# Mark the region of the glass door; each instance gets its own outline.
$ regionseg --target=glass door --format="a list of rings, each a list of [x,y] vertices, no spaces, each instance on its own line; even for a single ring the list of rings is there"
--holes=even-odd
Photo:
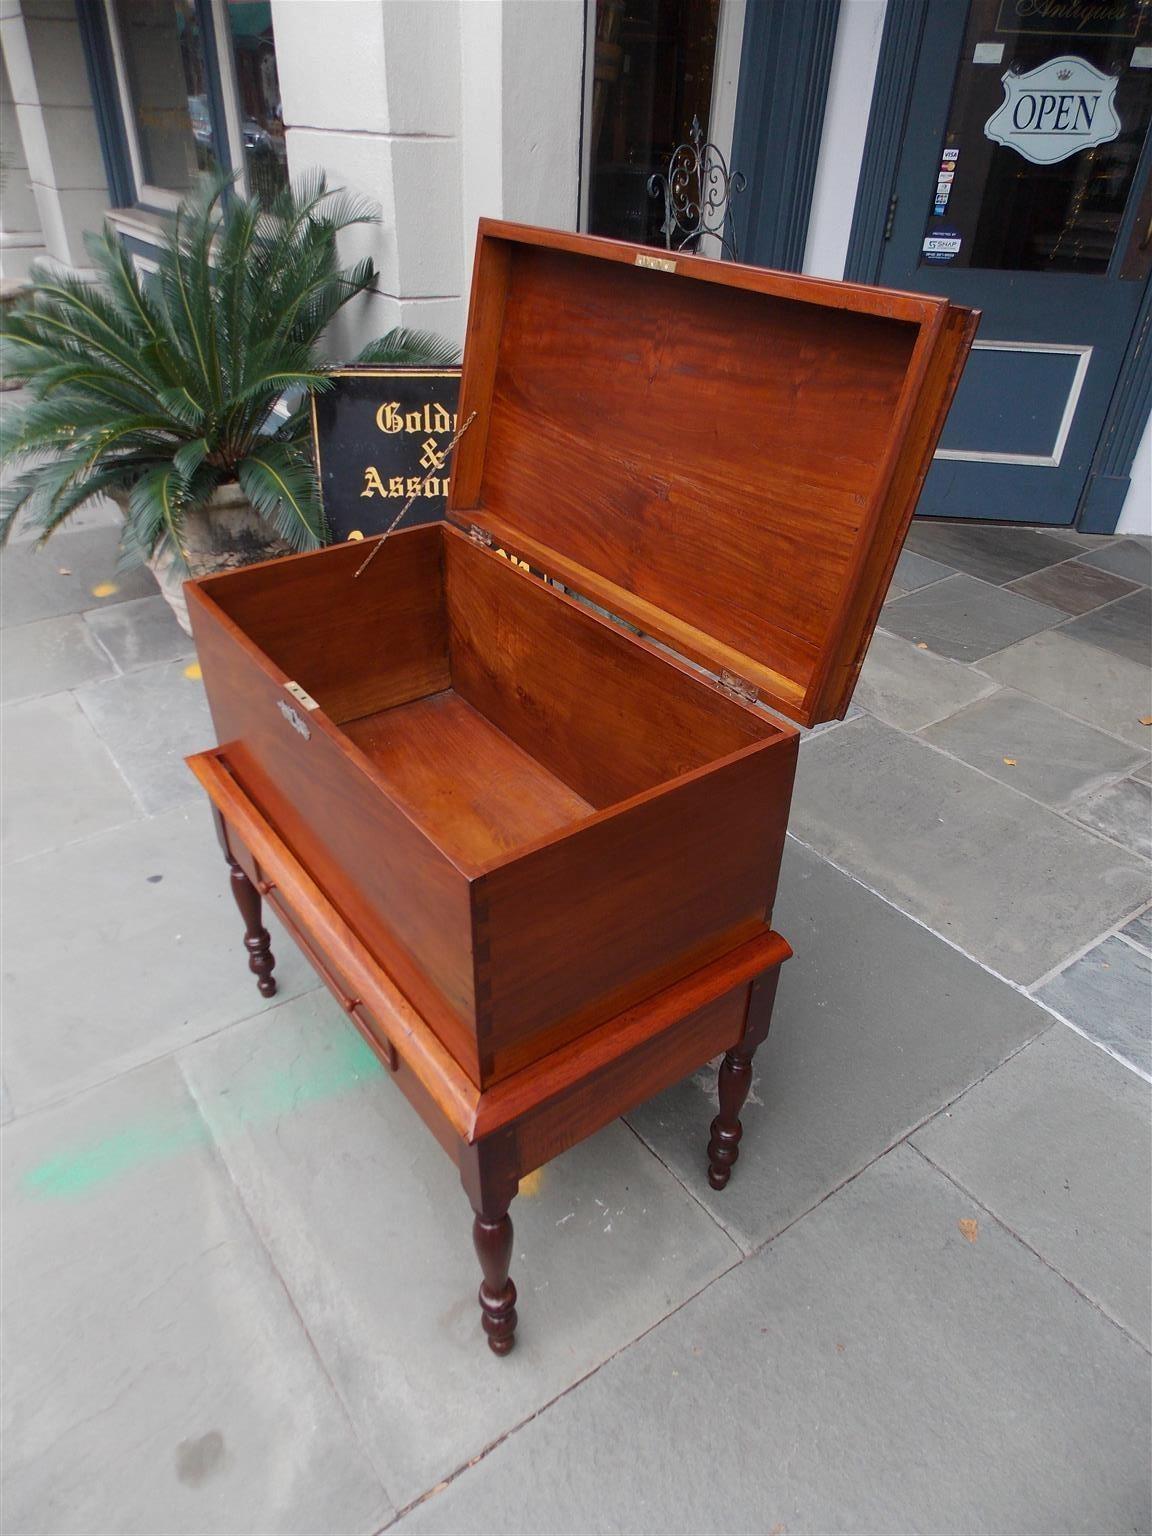
[[[688,141],[694,118],[707,133],[712,113],[718,49],[724,19],[722,0],[596,0],[588,6],[589,32],[587,70],[591,80],[585,96],[581,226],[589,232],[644,244],[662,245],[663,203],[648,192],[649,177],[664,173],[677,146]]]
[[[1152,106],[1152,13],[1145,0],[1110,0],[1107,5],[1049,5],[1030,0],[931,0],[879,280],[888,285],[939,293],[983,310],[983,322],[921,502],[920,514],[1068,525],[1074,521],[1152,261],[1149,200]]]

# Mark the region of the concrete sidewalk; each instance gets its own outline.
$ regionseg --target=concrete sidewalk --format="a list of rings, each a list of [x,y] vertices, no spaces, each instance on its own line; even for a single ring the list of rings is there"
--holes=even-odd
[[[527,1180],[513,1209],[522,1320],[515,1354],[499,1362],[482,1347],[467,1204],[451,1167],[281,932],[274,932],[280,995],[262,1004],[253,984],[207,810],[180,759],[213,739],[190,647],[145,578],[115,575],[115,529],[98,515],[39,554],[17,543],[1,558],[5,767],[4,1532],[116,1533],[635,1532],[1136,1532],[1148,1530],[1151,909],[1148,542],[932,523],[914,526],[849,719],[806,736],[776,924],[794,945],[748,1111],[740,1165],[721,1195],[703,1177],[715,1073],[700,1073]]]

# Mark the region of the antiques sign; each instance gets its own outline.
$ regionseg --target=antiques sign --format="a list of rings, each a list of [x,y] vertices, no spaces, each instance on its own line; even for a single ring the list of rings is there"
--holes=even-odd
[[[985,124],[985,135],[994,142],[1011,147],[1030,163],[1055,164],[1085,149],[1111,141],[1119,135],[1121,125],[1114,106],[1117,78],[1104,73],[1082,58],[1066,54],[1023,74],[1004,73],[1005,99]]]
[[[312,397],[314,446],[324,508],[333,542],[364,538],[385,530],[409,496],[419,491],[418,499],[406,516],[402,527],[435,521],[443,515],[448,487],[447,449],[456,427],[460,369],[384,368],[333,370],[333,389]]]

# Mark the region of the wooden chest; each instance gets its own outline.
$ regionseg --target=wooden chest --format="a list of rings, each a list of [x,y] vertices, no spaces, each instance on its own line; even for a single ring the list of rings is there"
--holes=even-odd
[[[498,1354],[511,1348],[516,1321],[508,1209],[521,1176],[722,1051],[720,1105],[708,1149],[711,1182],[722,1189],[735,1162],[753,1052],[767,1032],[778,967],[791,951],[770,924],[797,757],[797,729],[844,714],[976,324],[976,314],[936,299],[791,276],[585,237],[488,222],[480,226],[466,347],[448,521],[189,583],[189,605],[219,746],[189,761],[211,798],[261,992],[275,991],[260,899],[267,897],[458,1165],[474,1208],[484,1326]]]

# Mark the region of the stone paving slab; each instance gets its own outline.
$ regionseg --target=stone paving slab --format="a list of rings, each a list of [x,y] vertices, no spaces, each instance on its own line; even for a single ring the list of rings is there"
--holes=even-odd
[[[1061,564],[1049,567],[1009,583],[1009,589],[1060,609],[1070,615],[1082,614],[1136,590],[1138,585],[1087,563],[1076,560],[1068,560]]]
[[[1047,805],[1061,807],[1100,788],[1128,770],[1144,764],[1147,754],[1012,689],[1002,689],[920,732],[925,740]]]
[[[1028,985],[1036,981],[1069,955],[1146,901],[1148,864],[1077,828],[1004,785],[868,717],[817,738],[802,753],[790,823],[796,836],[1002,976]]]
[[[955,568],[905,548],[899,556],[893,578],[893,584],[905,592],[917,589],[956,573]]]
[[[248,969],[242,929],[206,804],[193,804],[10,866],[5,875],[5,1072],[18,1114],[125,1070],[267,1007]],[[280,992],[285,998],[315,985],[314,974],[269,914]]]
[[[1136,853],[1152,859],[1152,786],[1131,777],[1104,788],[1076,805],[1071,812],[1073,819]]]
[[[75,615],[63,615],[7,629],[0,645],[0,702],[7,703],[51,694],[114,675],[116,667],[81,618]]]
[[[1121,539],[1111,543],[1107,548],[1080,556],[1082,562],[1124,578],[1148,585],[1152,583],[1152,544],[1131,539]]]
[[[1040,989],[1037,996],[1060,1014],[1152,1080],[1152,956],[1113,936],[1088,951]]]
[[[983,660],[980,669],[999,681],[1144,749],[1149,748],[1149,728],[1140,724],[1140,719],[1152,712],[1152,673],[1148,668],[1102,648],[1077,640],[1064,629],[1038,634]]]
[[[1121,931],[1129,939],[1147,951],[1152,952],[1152,908],[1149,908],[1126,924]]]
[[[906,548],[941,561],[982,580],[996,584],[1004,583],[1074,557],[1066,543],[1046,532],[1007,526],[993,526],[964,522],[951,523],[938,520],[923,519],[913,522],[906,540]]]
[[[782,1230],[938,1109],[1051,1024],[1051,1016],[790,838],[773,923],[794,947],[795,955],[783,967],[770,1037],[757,1053],[755,1085],[742,1119],[745,1131],[738,1165],[726,1190],[716,1193],[707,1184],[704,1152],[709,1122],[717,1110],[715,1066],[708,1067],[629,1115],[630,1124],[749,1253]]]
[[[925,643],[934,653],[963,662],[976,662],[1035,633],[1065,621],[1066,615],[1060,610],[987,583],[962,573],[884,604],[882,627],[915,643]]]
[[[984,1531],[991,1536],[1148,1530],[1149,1473],[1142,1449],[1149,1436],[1148,1356],[1128,1336],[910,1148],[894,1150],[753,1259],[740,1266],[398,1523],[400,1533],[651,1533],[750,1532],[824,1536],[829,1532]]]
[[[84,622],[112,656],[121,670],[130,671],[165,661],[195,656],[194,642],[179,626],[166,600],[160,594],[137,599],[86,613]]]
[[[997,683],[977,671],[918,647],[904,639],[879,629],[875,630],[854,696],[855,703],[887,724],[911,732],[951,715],[957,710],[996,689]]]
[[[0,713],[0,773],[2,780],[3,861],[17,861],[127,823],[140,816],[141,808],[114,761],[71,695],[65,693],[5,706]],[[50,913],[41,915],[49,923]]]
[[[455,1167],[327,996],[314,993],[181,1053],[181,1063],[237,1187],[393,1499],[402,1506],[449,1475],[736,1262],[740,1251],[629,1130],[618,1121],[526,1180],[512,1210],[515,1234],[512,1274],[520,1295],[516,1350],[502,1361],[486,1349],[476,1300],[479,1272],[471,1241],[472,1214]]]
[[[183,758],[215,744],[215,734],[199,673],[189,678],[184,661],[175,661],[132,672],[76,690],[78,701],[147,812],[152,815],[202,794]]]
[[[153,1533],[375,1532],[392,1507],[242,1209],[174,1063],[147,1066],[53,1110],[18,1121],[4,1130],[5,1530],[18,1533]]]
[[[1069,1029],[1054,1026],[913,1135],[913,1144],[1139,1341],[1152,1347],[1152,1278],[1148,1262],[1152,1244],[1152,1132],[1148,1112],[1148,1089],[1132,1072]]]
[[[8,627],[156,594],[155,580],[142,566],[127,572],[118,572],[119,530],[111,526],[57,534],[43,549],[19,542],[9,545],[0,561],[0,627]]]
[[[1073,638],[1108,650],[1144,666],[1152,665],[1152,590],[1144,587],[1109,604],[1068,622],[1066,632]]]
[[[1079,549],[1094,552],[1100,550],[1117,541],[1117,535],[1085,534],[1072,527],[1046,527],[1044,531],[1047,535],[1075,545]]]

